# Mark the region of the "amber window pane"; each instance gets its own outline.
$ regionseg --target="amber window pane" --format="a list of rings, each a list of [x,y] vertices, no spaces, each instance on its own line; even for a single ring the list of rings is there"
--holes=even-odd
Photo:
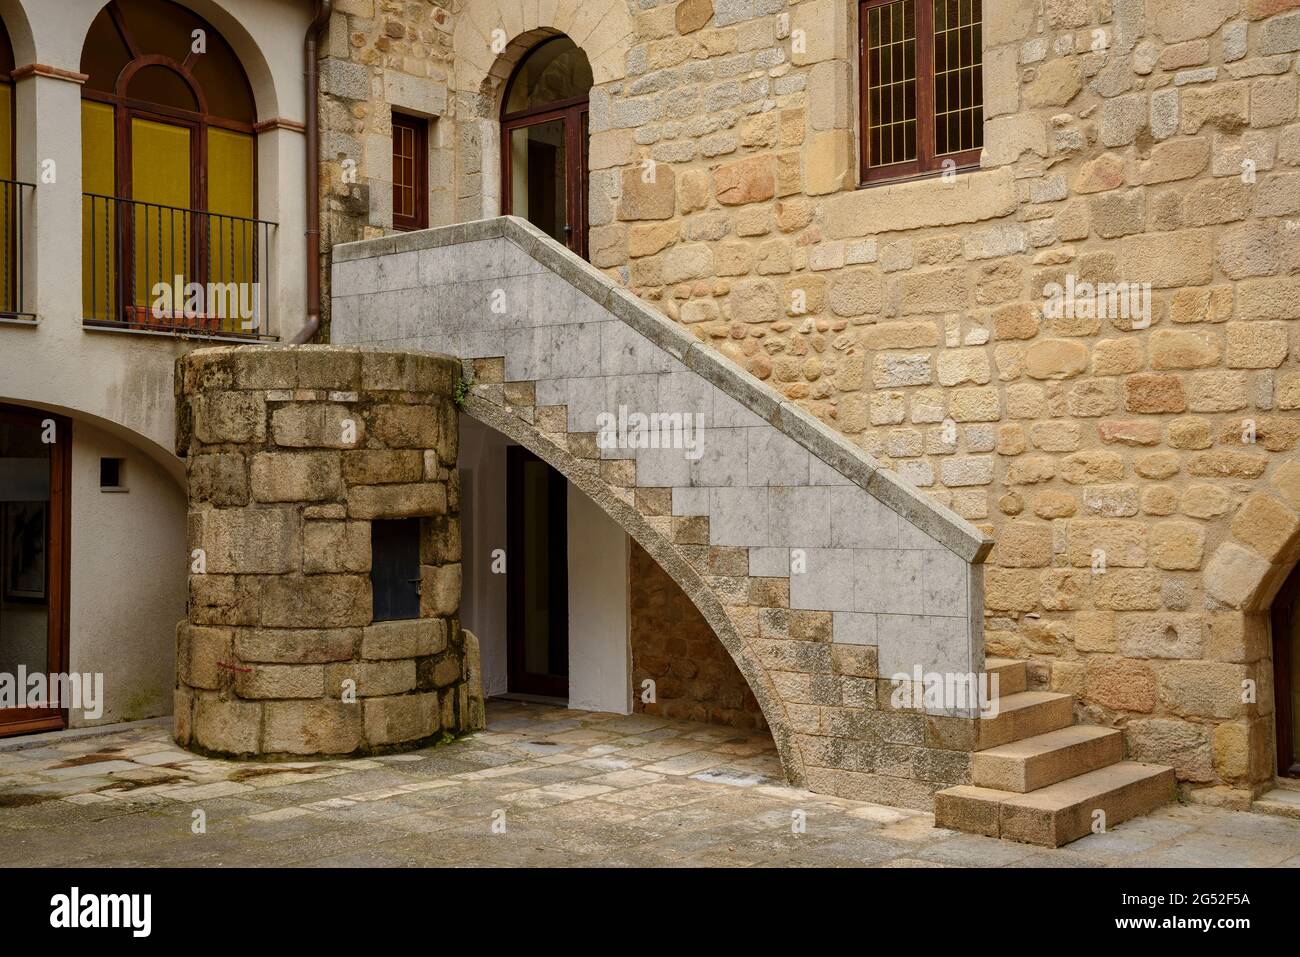
[[[0,72],[6,76],[11,73],[15,66],[14,56],[11,42],[4,25],[0,22]]]
[[[936,156],[982,148],[982,17],[981,0],[932,0],[934,22],[934,111]]]
[[[525,110],[536,110],[548,104],[586,96],[594,82],[590,65],[584,52],[565,36],[543,43],[532,50],[513,76],[503,112],[509,115]]]
[[[198,104],[191,88],[182,76],[168,67],[157,65],[151,65],[138,70],[132,78],[126,92],[128,97],[139,100],[192,112],[198,111]]]
[[[913,161],[917,158],[916,75],[916,38],[914,0],[896,0],[896,2],[870,8],[866,12],[868,23],[866,51],[868,103],[868,145],[871,167],[877,167]]]
[[[118,77],[131,60],[130,52],[112,20],[107,7],[102,8],[92,23],[82,50],[80,71],[88,76],[84,88],[109,93],[114,93]]]

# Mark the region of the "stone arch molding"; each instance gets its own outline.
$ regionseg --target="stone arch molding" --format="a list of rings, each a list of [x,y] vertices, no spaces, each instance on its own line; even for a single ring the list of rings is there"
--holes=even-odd
[[[981,531],[895,476],[812,415],[732,364],[530,224],[511,216],[338,246],[334,251],[333,337],[336,343],[436,351],[458,355],[475,381],[467,411],[545,458],[624,527],[680,585],[710,623],[748,681],[773,731],[788,779],[817,791],[928,809],[935,791],[967,780],[977,721],[974,708],[892,708],[889,677],[900,672],[978,673],[983,669],[982,563],[993,543]],[[670,440],[647,448],[631,437],[635,413],[670,416]]]
[[[543,36],[563,33],[587,54],[596,85],[622,79],[625,74],[624,52],[635,29],[626,0],[533,0],[521,3],[517,0],[478,0],[467,5],[456,19],[453,35],[456,89],[463,92],[480,91],[490,76],[503,83],[515,62]]]
[[[1218,546],[1207,565],[1204,574],[1205,588],[1214,599],[1231,608],[1250,613],[1265,612],[1300,557],[1300,461],[1292,459],[1275,468],[1266,489],[1255,490],[1240,505],[1229,526],[1230,537]]]

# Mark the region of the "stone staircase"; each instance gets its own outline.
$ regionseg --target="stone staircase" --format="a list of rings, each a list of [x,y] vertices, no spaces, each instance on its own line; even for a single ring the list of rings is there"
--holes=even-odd
[[[937,826],[1056,848],[1093,832],[1094,812],[1103,810],[1106,829],[1165,803],[1173,798],[1175,775],[1172,768],[1125,760],[1122,730],[1074,724],[1072,694],[1027,690],[1026,662],[989,657],[985,670],[999,676],[999,710],[996,716],[981,719],[976,753],[972,755],[971,784],[944,789],[935,795],[935,821]]]

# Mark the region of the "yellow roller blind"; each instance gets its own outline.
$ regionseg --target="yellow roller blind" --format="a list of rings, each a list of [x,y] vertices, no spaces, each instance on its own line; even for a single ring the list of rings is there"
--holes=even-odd
[[[134,255],[132,265],[136,306],[147,307],[155,301],[153,290],[158,282],[174,284],[177,276],[181,276],[181,286],[192,280],[189,260],[193,242],[194,225],[188,212],[191,207],[191,133],[190,128],[133,117],[131,123],[132,199],[150,206],[134,205]]]
[[[213,311],[222,321],[221,326],[228,331],[240,331],[240,323],[235,321],[235,312],[242,312],[244,305],[251,306],[257,298],[247,284],[257,281],[257,260],[265,252],[257,246],[259,239],[253,223],[243,221],[253,217],[255,209],[254,182],[254,139],[251,135],[210,127],[208,133],[207,209],[213,214],[208,225],[209,249],[209,281],[225,286],[230,283],[240,284],[236,301],[222,296],[213,304]],[[236,302],[242,306],[237,310],[230,307]]]
[[[116,287],[116,218],[113,203],[83,196],[83,316],[99,320],[120,319],[112,310]],[[114,108],[109,105],[82,99],[82,139],[83,191],[111,198],[115,191]]]

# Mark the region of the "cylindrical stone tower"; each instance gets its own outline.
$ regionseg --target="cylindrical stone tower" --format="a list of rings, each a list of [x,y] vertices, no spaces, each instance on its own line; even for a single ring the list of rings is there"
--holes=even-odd
[[[457,413],[453,400],[460,364],[448,356],[316,346],[239,346],[196,350],[176,362],[177,450],[188,462],[190,567],[188,612],[177,631],[175,740],[194,751],[229,756],[358,755],[410,747],[482,726],[481,690],[470,687],[478,651],[459,627],[461,536],[458,516]]]

